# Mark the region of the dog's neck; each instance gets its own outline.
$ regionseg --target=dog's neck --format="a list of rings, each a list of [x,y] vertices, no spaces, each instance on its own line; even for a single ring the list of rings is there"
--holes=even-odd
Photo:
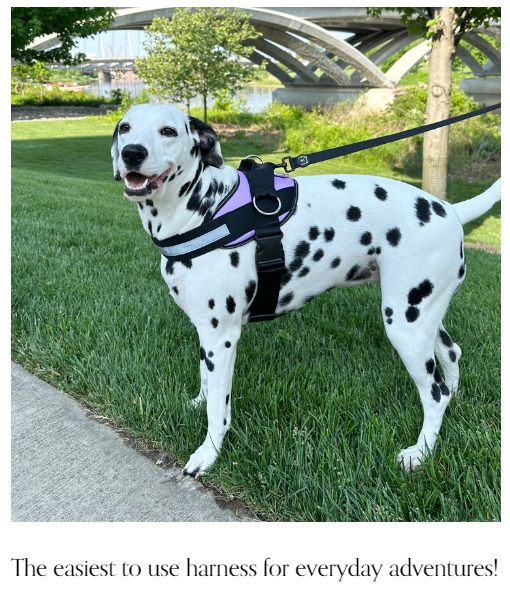
[[[238,175],[236,170],[230,166],[226,166],[222,169],[209,166],[204,167],[201,160],[197,158],[197,164],[186,172],[179,167],[160,188],[138,203],[139,212],[145,231],[152,237],[162,240],[191,230],[210,220],[217,206],[237,182]]]

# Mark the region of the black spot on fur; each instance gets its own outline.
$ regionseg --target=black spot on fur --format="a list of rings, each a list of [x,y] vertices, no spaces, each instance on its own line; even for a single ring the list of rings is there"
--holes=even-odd
[[[200,192],[195,190],[189,199],[186,205],[186,208],[191,211],[195,211],[200,208],[201,200]]]
[[[433,383],[431,389],[431,394],[434,400],[439,403],[441,399],[441,393],[439,387],[436,383]]]
[[[351,268],[346,276],[346,281],[354,281],[365,280],[371,276],[371,272],[369,268],[362,268],[358,265],[356,265]]]
[[[161,230],[162,224],[159,224],[157,228],[156,233],[157,233]]]
[[[375,248],[373,247],[369,249],[367,253],[369,255],[373,255],[375,252]]]
[[[226,341],[225,343],[225,347],[228,348],[232,347],[231,346],[231,342],[230,341]]]
[[[220,194],[222,194],[224,190],[224,183],[222,182],[220,182],[218,186],[217,191]]]
[[[338,179],[334,179],[332,182],[333,187],[334,187],[340,190],[343,189],[345,189],[346,185],[347,184],[343,181]]]
[[[340,264],[341,263],[341,259],[338,257],[336,257],[331,263],[331,267],[333,268],[337,268]]]
[[[163,184],[168,180],[168,176],[166,176],[162,178],[162,184]]]
[[[391,317],[393,314],[393,309],[389,307],[386,307],[384,311],[384,312],[387,317]]]
[[[167,260],[165,269],[167,274],[172,275],[174,271],[174,262],[170,260]]]
[[[456,353],[452,350],[450,350],[449,353],[449,357],[451,362],[455,362],[456,360]]]
[[[434,287],[430,280],[426,279],[419,284],[419,286],[410,290],[408,296],[408,302],[411,306],[420,304],[424,298],[430,296],[432,292]]]
[[[151,211],[151,213],[154,217],[157,216],[158,212],[156,208],[153,208]]]
[[[302,266],[304,258],[309,254],[310,250],[310,243],[303,240],[297,245],[294,253],[294,257],[293,261],[289,264],[289,269],[293,272],[297,270]]]
[[[257,284],[254,280],[250,280],[247,287],[245,288],[246,302],[249,303],[253,298],[256,288]]]
[[[464,256],[463,249],[463,243],[461,240],[460,247],[460,257],[462,260]]]
[[[309,272],[310,271],[309,267],[306,267],[306,266],[302,268],[298,275],[298,277],[302,277],[306,276]]]
[[[185,129],[187,134],[189,135],[189,130],[187,125],[185,122]]]
[[[228,405],[230,399],[230,395],[227,395],[226,398],[226,404]]]
[[[226,299],[226,308],[229,314],[233,314],[234,313],[236,308],[236,304],[234,299],[230,294]]]
[[[140,202],[137,203],[140,210],[143,210],[143,204]]]
[[[357,207],[352,206],[348,209],[347,214],[347,219],[350,221],[354,222],[358,221],[361,217],[361,210]]]
[[[203,223],[206,223],[212,219],[213,215],[213,211],[210,209],[209,208],[204,217]]]
[[[200,360],[203,361],[206,357],[205,349],[202,347],[200,347]]]
[[[435,382],[439,384],[442,380],[442,378],[437,367],[435,367],[434,372],[434,378]]]
[[[212,358],[214,356],[214,352],[213,351],[209,351],[208,356],[210,358]]]
[[[294,298],[294,294],[295,293],[291,292],[289,293],[280,299],[279,304],[280,305],[285,306],[289,304],[293,299]]]
[[[381,249],[382,248],[378,247],[376,248],[376,252],[374,252],[378,255],[381,254]]]
[[[183,184],[179,192],[179,195],[177,196],[181,197],[187,192],[190,185],[190,182],[185,182],[187,183]]]
[[[465,274],[465,266],[466,265],[462,264],[459,270],[458,277],[460,280]]]
[[[153,235],[152,228],[152,223],[149,219],[148,224],[148,229],[151,236]]]
[[[177,296],[179,293],[178,289],[175,285],[173,288],[172,286],[172,289],[175,293]]]
[[[400,228],[393,228],[387,232],[386,237],[391,246],[395,247],[399,244],[401,237],[401,233],[399,229]]]
[[[240,258],[239,255],[240,254],[236,251],[234,251],[229,254],[231,263],[232,266],[236,268],[238,267]]]
[[[372,235],[370,232],[366,232],[361,236],[360,241],[360,243],[363,245],[367,246],[371,244],[372,240]]]
[[[417,217],[420,221],[420,225],[422,226],[430,221],[431,212],[430,209],[430,204],[428,200],[422,197],[418,197],[415,202],[415,208]]]
[[[392,318],[388,318],[386,321],[388,325],[392,324],[393,320]]]
[[[433,374],[435,369],[435,362],[432,358],[425,362],[426,369],[428,374]]]
[[[446,210],[444,208],[440,203],[436,201],[432,201],[432,207],[436,215],[443,217],[443,218],[447,216]]]
[[[291,280],[292,276],[292,275],[287,267],[285,267],[282,271],[280,279],[280,288],[284,286]]]
[[[451,395],[449,389],[443,380],[439,385],[440,389],[442,395],[447,396]]]
[[[324,253],[322,249],[320,249],[316,251],[313,257],[314,262],[315,261],[319,261],[324,255]]]
[[[219,323],[217,318],[212,318],[211,323],[214,328],[217,328],[218,327],[218,323]]]
[[[319,228],[316,226],[311,226],[309,230],[309,239],[312,240],[316,240],[320,234]]]
[[[214,299],[210,299],[208,302],[208,305],[210,309],[213,309],[215,307],[215,303]]]
[[[325,241],[327,242],[331,242],[334,238],[335,234],[335,230],[332,228],[328,228],[330,229],[325,229],[324,233]]]
[[[187,269],[191,269],[192,267],[192,260],[185,260],[181,262]]]
[[[405,314],[407,321],[411,323],[415,321],[416,321],[420,314],[420,312],[418,308],[413,306],[409,306]]]
[[[439,335],[443,345],[449,348],[453,347],[453,342],[451,338],[447,332],[443,330],[439,330]]]
[[[175,176],[175,173],[173,173],[168,180],[169,183],[171,181],[174,180]]]
[[[377,185],[376,184],[376,188],[374,192],[376,197],[380,200],[384,201],[387,197],[387,193],[386,190],[381,187]]]
[[[211,372],[213,372],[215,367],[214,363],[207,358],[204,358],[207,369]]]
[[[224,422],[224,427],[227,423],[227,421],[225,417]]]
[[[153,207],[154,204],[152,200],[150,199],[146,199],[146,205],[149,207]]]

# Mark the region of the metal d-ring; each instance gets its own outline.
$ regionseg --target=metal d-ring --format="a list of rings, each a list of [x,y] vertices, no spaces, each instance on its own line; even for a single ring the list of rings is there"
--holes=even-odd
[[[268,216],[277,214],[280,211],[281,207],[281,202],[278,196],[276,198],[278,202],[278,206],[276,210],[272,212],[265,212],[260,209],[257,205],[256,202],[256,198],[258,197],[253,197],[252,203],[256,210],[260,213]]]
[[[249,155],[242,159],[244,160],[255,157],[255,158],[259,159],[261,163],[265,163],[263,159],[260,156],[256,155]]]

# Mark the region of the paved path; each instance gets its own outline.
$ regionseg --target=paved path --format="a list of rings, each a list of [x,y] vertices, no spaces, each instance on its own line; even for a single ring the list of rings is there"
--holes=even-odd
[[[114,111],[119,105],[100,105],[96,107],[76,106],[11,106],[11,121],[55,120],[70,119],[81,119],[90,116],[104,115],[109,111]]]
[[[141,453],[130,446],[133,439],[92,418],[92,414],[71,397],[37,378],[15,363],[11,363],[12,403],[12,521],[99,521],[118,522],[141,521],[222,521],[237,522],[255,519],[242,504],[215,499],[213,492],[191,478],[182,478],[178,468],[170,466],[168,458],[157,451]]]

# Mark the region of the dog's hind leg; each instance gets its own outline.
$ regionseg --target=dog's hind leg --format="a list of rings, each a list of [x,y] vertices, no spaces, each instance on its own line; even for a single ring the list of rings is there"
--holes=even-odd
[[[385,326],[388,337],[397,351],[418,388],[424,412],[424,422],[416,444],[399,452],[398,459],[400,465],[407,470],[414,470],[433,449],[441,426],[443,415],[451,398],[450,391],[440,375],[434,359],[434,345],[437,332],[437,327],[444,311],[440,314],[434,309],[435,305],[422,305],[419,318],[413,319],[412,313],[404,313],[404,309],[389,315],[390,306],[383,303],[383,313],[385,317]]]
[[[460,347],[454,342],[441,323],[436,337],[434,349],[436,355],[440,362],[444,372],[445,378],[445,382],[452,394],[456,393],[458,389],[459,379],[459,361],[462,353]]]
[[[208,327],[201,331],[200,339],[205,355],[203,363],[206,367],[207,373],[207,407],[208,429],[206,437],[203,443],[191,456],[184,468],[183,473],[196,477],[213,464],[221,448],[223,440],[230,426],[231,390],[237,344],[241,331],[240,321],[238,326],[225,326],[222,330],[216,323],[217,329]]]

